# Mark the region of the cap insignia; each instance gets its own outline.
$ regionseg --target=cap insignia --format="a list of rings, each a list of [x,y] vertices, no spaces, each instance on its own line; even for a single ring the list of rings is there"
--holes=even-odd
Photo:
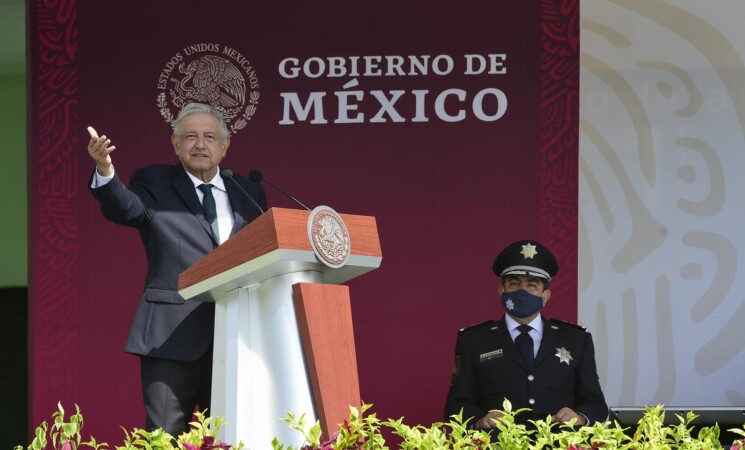
[[[524,256],[525,259],[534,259],[534,256],[538,253],[536,250],[536,246],[532,244],[529,243],[525,245],[522,245],[522,249],[520,253]]]

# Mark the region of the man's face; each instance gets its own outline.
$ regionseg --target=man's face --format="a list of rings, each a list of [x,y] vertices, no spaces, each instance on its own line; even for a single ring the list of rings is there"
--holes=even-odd
[[[538,296],[542,296],[544,292],[544,283],[542,279],[538,277],[525,275],[507,275],[503,278],[500,292],[500,296],[502,292],[511,292],[523,289],[531,294]]]
[[[218,119],[210,114],[192,114],[183,118],[178,128],[172,137],[172,143],[176,153],[185,169],[190,173],[205,182],[209,181],[214,177],[217,167],[225,155],[231,139],[223,137]]]
[[[535,296],[542,297],[544,307],[546,305],[551,295],[551,291],[545,288],[544,280],[538,277],[526,275],[507,275],[502,278],[502,282],[497,289],[500,296],[506,292],[513,292],[522,289]],[[507,312],[508,314],[520,323],[526,324],[533,320],[539,313],[539,311],[527,317],[518,317]]]

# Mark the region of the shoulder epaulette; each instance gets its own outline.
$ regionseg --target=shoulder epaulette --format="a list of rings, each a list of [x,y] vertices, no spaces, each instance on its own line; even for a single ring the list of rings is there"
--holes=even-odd
[[[490,321],[487,321],[468,326],[460,329],[459,332],[462,332],[478,328],[480,327],[489,325],[490,326],[496,323],[496,321],[492,320],[488,320]]]
[[[586,328],[580,325],[558,319],[552,319],[554,318],[548,320],[551,321],[549,322],[567,326],[585,331],[586,331]]]

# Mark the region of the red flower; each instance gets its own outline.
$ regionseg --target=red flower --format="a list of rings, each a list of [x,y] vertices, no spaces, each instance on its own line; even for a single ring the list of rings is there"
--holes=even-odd
[[[338,429],[337,431],[333,433],[330,439],[320,444],[321,448],[321,450],[334,450],[333,444],[334,444],[340,432]]]

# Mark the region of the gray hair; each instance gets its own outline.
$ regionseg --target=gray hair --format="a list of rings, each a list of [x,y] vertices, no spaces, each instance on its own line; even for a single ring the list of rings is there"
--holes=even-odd
[[[217,109],[209,105],[198,103],[189,103],[182,108],[173,124],[174,133],[178,138],[179,128],[183,119],[188,116],[194,114],[210,114],[217,118],[219,123],[222,134],[222,138],[225,139],[229,137],[229,133],[226,122],[222,113]]]

